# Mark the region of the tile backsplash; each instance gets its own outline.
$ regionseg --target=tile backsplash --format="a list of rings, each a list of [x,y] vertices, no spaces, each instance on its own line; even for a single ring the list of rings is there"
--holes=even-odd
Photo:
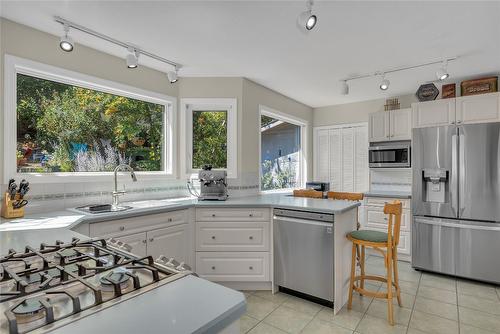
[[[111,203],[112,199],[112,193],[114,186],[112,181],[111,182],[61,183],[34,183],[30,184],[30,191],[26,197],[29,203],[25,208],[26,214],[56,211],[92,204],[98,204]],[[120,202],[173,198],[191,197],[186,185],[186,180],[153,181],[149,180],[141,181],[139,177],[137,182],[132,182],[129,177],[122,176],[119,180],[119,190],[126,189],[126,194],[120,197]],[[256,195],[259,191],[258,174],[243,174],[239,179],[228,179],[228,192],[230,197],[236,197]],[[7,186],[4,184],[0,185],[1,193],[5,193]]]
[[[412,180],[412,172],[411,168],[404,168],[382,169],[370,168],[370,191],[388,191],[407,192],[411,192]]]

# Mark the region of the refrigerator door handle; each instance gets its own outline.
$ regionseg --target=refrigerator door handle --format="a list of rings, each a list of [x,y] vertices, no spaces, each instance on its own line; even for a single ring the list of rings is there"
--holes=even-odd
[[[451,142],[452,146],[452,164],[450,192],[451,202],[451,206],[455,217],[458,213],[458,192],[457,194],[458,186],[458,163],[457,158],[458,152],[457,147],[458,135],[453,133]]]
[[[500,231],[500,224],[493,223],[483,224],[482,225],[476,224],[468,224],[462,220],[461,223],[457,223],[445,221],[434,220],[422,219],[416,219],[415,222],[416,223],[431,225],[446,227],[475,230],[496,231]]]
[[[466,177],[465,154],[465,136],[462,132],[459,135],[459,193],[459,198],[460,202],[459,211],[459,217],[461,217],[465,208],[465,193],[466,195],[465,189]]]

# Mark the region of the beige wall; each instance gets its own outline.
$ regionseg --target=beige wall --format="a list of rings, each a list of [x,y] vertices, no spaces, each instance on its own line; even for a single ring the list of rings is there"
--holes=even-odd
[[[385,99],[379,99],[373,100],[352,103],[328,106],[313,109],[313,122],[314,126],[322,126],[340,124],[362,122],[368,122],[368,115],[373,112],[384,110]],[[402,108],[409,108],[413,102],[417,102],[417,98],[412,94],[411,94],[398,97]]]
[[[249,173],[259,173],[259,162],[259,139],[260,133],[259,104],[287,114],[302,119],[309,123],[306,140],[307,144],[307,156],[305,157],[307,162],[307,179],[309,180],[312,175],[312,125],[313,117],[312,108],[264,87],[245,78],[243,84],[243,116],[241,120],[243,125],[242,130],[243,145],[240,151],[240,159],[243,170]]]

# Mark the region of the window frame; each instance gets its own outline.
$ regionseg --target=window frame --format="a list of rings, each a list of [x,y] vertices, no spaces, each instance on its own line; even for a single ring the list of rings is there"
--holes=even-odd
[[[274,193],[284,193],[289,192],[293,189],[289,188],[266,190],[262,190],[262,147],[261,124],[261,120],[262,116],[266,116],[298,126],[300,126],[300,139],[299,162],[300,160],[299,169],[299,187],[304,188],[305,186],[307,174],[307,160],[308,154],[307,150],[308,146],[307,139],[307,134],[310,123],[307,120],[287,114],[264,105],[259,105],[258,126],[259,163],[258,167],[259,173],[259,177],[258,181],[259,185],[259,193],[265,194]]]
[[[154,179],[172,179],[176,177],[175,165],[172,158],[176,156],[176,138],[175,133],[176,111],[176,98],[84,74],[61,68],[6,54],[4,58],[4,141],[3,147],[4,151],[3,176],[5,184],[11,178],[25,178],[34,183],[83,182],[99,182],[110,179],[114,172],[66,172],[44,173],[17,173],[16,149],[17,145],[17,74],[21,74],[52,81],[130,98],[152,103],[163,105],[165,109],[163,156],[162,154],[164,171],[139,171],[135,173],[143,180]]]
[[[200,169],[192,169],[192,157],[193,147],[192,143],[193,133],[193,110],[198,111],[227,111],[227,168],[223,169],[213,169],[216,170],[227,170],[227,178],[238,178],[237,166],[238,152],[238,134],[237,111],[237,98],[182,98],[180,101],[181,123],[180,128],[182,132],[181,137],[181,144],[180,148],[181,156],[181,169],[187,178],[196,178]]]

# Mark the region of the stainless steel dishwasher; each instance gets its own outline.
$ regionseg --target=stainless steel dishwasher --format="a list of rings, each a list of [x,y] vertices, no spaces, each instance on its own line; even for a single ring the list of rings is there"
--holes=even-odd
[[[274,274],[275,284],[279,286],[280,291],[297,295],[301,297],[310,299],[328,306],[333,306],[334,266],[334,259],[333,248],[334,244],[333,231],[334,215],[285,209],[274,209],[273,223],[274,227]]]

